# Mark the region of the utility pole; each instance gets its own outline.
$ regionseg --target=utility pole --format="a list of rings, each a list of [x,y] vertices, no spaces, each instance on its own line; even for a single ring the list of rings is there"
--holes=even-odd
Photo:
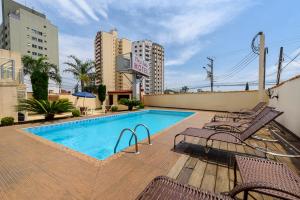
[[[284,59],[283,58],[283,47],[280,47],[280,51],[278,65],[277,78],[276,85],[279,85],[280,81],[281,71],[282,63]]]
[[[214,59],[209,57],[206,58],[210,61],[210,63],[206,65],[210,68],[208,70],[206,67],[202,67],[207,71],[207,76],[210,80],[211,86],[211,92],[213,92],[213,88],[214,84],[213,86],[214,80],[213,68],[214,66]]]
[[[265,36],[263,32],[259,32],[258,35],[260,36],[259,41],[259,46],[258,50],[259,54],[259,97],[260,101],[264,101],[265,89],[265,66],[266,60],[265,55],[266,57],[265,40]]]

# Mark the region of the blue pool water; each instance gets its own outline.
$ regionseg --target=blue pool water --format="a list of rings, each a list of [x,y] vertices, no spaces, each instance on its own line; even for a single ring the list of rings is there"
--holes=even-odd
[[[152,135],[176,123],[193,114],[193,112],[182,112],[158,110],[147,110],[131,113],[122,114],[75,121],[43,126],[28,128],[25,129],[26,131],[34,134],[82,153],[98,159],[103,160],[114,154],[114,148],[120,133],[125,128],[129,128],[133,129],[136,125],[141,123],[146,125],[150,130],[150,134]],[[120,151],[128,147],[128,142],[131,135],[131,132],[125,132],[119,144],[117,151]],[[140,141],[147,138],[147,131],[142,127],[138,127],[137,132],[138,140]]]

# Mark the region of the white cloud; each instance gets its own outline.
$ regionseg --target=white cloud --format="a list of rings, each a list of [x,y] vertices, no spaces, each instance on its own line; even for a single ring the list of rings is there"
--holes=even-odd
[[[89,38],[76,36],[65,34],[59,34],[59,46],[61,63],[65,62],[68,55],[74,55],[82,59],[93,59],[94,55],[94,42],[93,38]]]
[[[198,45],[194,45],[194,46],[189,47],[182,50],[180,52],[178,56],[178,57],[172,59],[166,60],[165,65],[166,66],[182,65],[190,59],[200,51],[200,47]]]
[[[82,60],[93,59],[94,59],[94,50],[93,45],[94,43],[93,38],[89,38],[76,36],[65,34],[59,34],[59,39],[60,61],[60,71],[63,78],[62,85],[62,87],[69,90],[74,88],[77,82],[73,77],[72,74],[62,72],[66,67],[64,63],[69,60],[67,56],[74,55]]]
[[[89,16],[96,21],[99,21],[99,19],[97,15],[96,15],[94,11],[90,6],[85,0],[75,0],[75,2],[78,6],[79,7]]]
[[[109,18],[108,17],[106,9],[107,4],[102,4],[93,0],[28,0],[25,4],[29,7],[33,7],[37,8],[37,10],[45,12],[46,11],[48,15],[55,14],[53,15],[58,15],[74,23],[81,25],[89,23],[92,21],[98,21],[100,20],[97,14],[101,15],[105,19]],[[17,0],[19,3],[24,4],[24,0]]]
[[[142,24],[144,28],[149,29],[147,28],[155,29],[155,33],[154,36],[157,41],[164,44],[175,43],[182,44],[186,42],[190,42],[200,37],[211,33],[223,25],[229,22],[246,8],[255,3],[255,2],[247,0],[216,0],[212,1],[208,0],[190,0],[183,3],[182,0],[144,0],[142,4],[139,0],[123,1],[114,1],[112,0],[105,3],[117,9],[127,12],[128,15],[135,16],[135,20]],[[149,13],[150,9],[152,13]]]
[[[80,24],[84,24],[88,22],[88,18],[87,18],[82,10],[78,8],[79,7],[70,0],[37,0],[41,3],[46,4],[57,11],[56,15],[57,14],[58,14],[74,23]]]
[[[205,73],[196,73],[189,71],[185,69],[186,70],[169,70],[165,72],[165,80],[166,86],[165,84],[165,89],[178,89],[184,86],[202,85],[203,84],[208,83],[208,81],[205,81],[205,77],[206,77]]]

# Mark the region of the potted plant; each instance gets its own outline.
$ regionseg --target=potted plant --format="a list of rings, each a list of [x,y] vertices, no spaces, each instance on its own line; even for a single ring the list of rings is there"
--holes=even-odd
[[[53,120],[55,116],[55,114],[58,114],[66,112],[71,112],[73,109],[72,103],[66,99],[60,99],[56,101],[41,100],[31,99],[24,99],[20,101],[18,106],[17,107],[18,111],[28,111],[40,114],[42,114],[45,116],[45,120]]]
[[[123,98],[121,99],[120,99],[119,103],[123,105],[124,105],[128,106],[128,110],[131,111],[133,110],[133,107],[138,106],[140,103],[141,102],[135,99],[131,99]]]

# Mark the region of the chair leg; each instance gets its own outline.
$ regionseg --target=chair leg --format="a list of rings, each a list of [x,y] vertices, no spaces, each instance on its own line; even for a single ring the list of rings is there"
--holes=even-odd
[[[248,190],[244,191],[244,195],[243,200],[247,200],[248,198],[248,191],[246,191]]]
[[[237,163],[235,160],[234,167],[234,188],[237,184]]]
[[[173,147],[175,151],[176,145],[176,139],[178,135],[177,134],[174,138],[174,146]]]
[[[210,140],[206,140],[205,151],[205,152],[207,155],[210,149],[209,144],[208,146],[208,141]]]

